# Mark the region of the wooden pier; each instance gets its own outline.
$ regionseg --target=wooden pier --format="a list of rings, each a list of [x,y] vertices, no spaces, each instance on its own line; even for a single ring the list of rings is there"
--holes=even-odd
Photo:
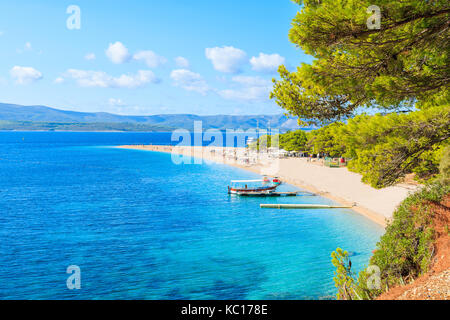
[[[301,191],[297,191],[299,192],[242,192],[238,193],[239,196],[250,197],[273,197],[292,196],[316,196],[316,194],[303,192]]]
[[[338,206],[330,205],[310,204],[260,204],[260,207],[263,208],[284,209],[328,209],[347,208],[354,208],[351,206]]]

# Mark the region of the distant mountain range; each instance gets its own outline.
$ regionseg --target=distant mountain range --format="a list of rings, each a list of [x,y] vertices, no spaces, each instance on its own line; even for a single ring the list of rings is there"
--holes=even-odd
[[[189,114],[168,114],[145,116],[126,116],[102,112],[92,113],[59,110],[45,106],[25,106],[0,103],[0,130],[58,130],[65,131],[69,130],[82,131],[165,131],[180,128],[192,130],[194,121],[202,121],[203,129],[248,129],[257,127],[265,129],[270,127],[284,131],[299,129],[296,118],[288,118],[283,115],[248,115],[238,116],[226,115],[204,116]]]

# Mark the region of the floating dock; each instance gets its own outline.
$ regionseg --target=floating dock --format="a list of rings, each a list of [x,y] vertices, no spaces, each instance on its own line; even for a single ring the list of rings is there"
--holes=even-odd
[[[260,207],[263,208],[284,209],[328,209],[347,208],[354,208],[351,206],[334,206],[330,205],[310,204],[260,204]]]
[[[236,193],[240,196],[249,197],[273,197],[292,196],[316,196],[315,194],[311,193],[307,193],[299,191],[300,192],[242,192]]]

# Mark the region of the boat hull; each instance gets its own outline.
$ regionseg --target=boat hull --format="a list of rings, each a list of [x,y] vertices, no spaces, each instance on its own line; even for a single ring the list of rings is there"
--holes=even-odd
[[[275,191],[278,186],[270,186],[272,187],[267,187],[250,189],[246,189],[230,188],[229,186],[229,193],[232,194],[243,195],[247,194],[262,193],[269,193]]]

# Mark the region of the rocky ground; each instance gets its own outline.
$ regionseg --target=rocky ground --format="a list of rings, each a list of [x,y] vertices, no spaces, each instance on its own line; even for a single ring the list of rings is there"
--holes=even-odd
[[[396,299],[401,300],[450,300],[450,269],[447,270],[436,275],[431,276],[425,283],[417,285],[410,289],[406,291]]]

